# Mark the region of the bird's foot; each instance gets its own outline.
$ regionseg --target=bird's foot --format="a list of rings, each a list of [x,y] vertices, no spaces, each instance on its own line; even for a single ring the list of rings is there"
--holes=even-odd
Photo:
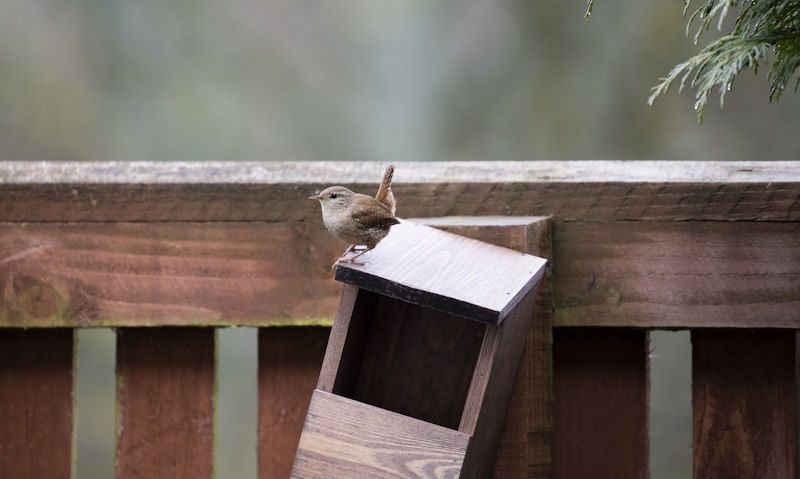
[[[367,246],[360,247],[356,245],[351,245],[340,257],[332,266],[331,269],[334,270],[338,264],[343,263],[348,263],[359,266],[363,266],[369,262],[362,262],[354,261],[359,257],[368,251],[372,249]],[[346,256],[353,251],[360,251],[359,253],[349,257]]]
[[[347,254],[353,251],[357,248],[357,245],[351,244],[332,265],[331,268],[332,271],[335,270],[336,266],[341,262],[346,259]]]
[[[359,263],[355,262],[355,259],[359,257],[365,253],[373,249],[365,245],[365,249],[357,254],[351,257],[345,259],[345,261],[355,264],[363,265],[365,263]]]
[[[341,263],[347,263],[358,266],[364,266],[369,262],[359,262],[354,260],[358,255],[352,257],[348,257],[342,256],[332,265],[331,270],[335,270],[336,267]]]

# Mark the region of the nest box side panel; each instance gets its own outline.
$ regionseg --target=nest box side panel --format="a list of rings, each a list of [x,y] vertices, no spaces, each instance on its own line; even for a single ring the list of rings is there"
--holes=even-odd
[[[444,479],[455,479],[459,477],[470,437],[466,434],[411,418],[322,391],[315,390],[296,456],[291,477],[301,479],[353,478],[357,477],[404,478],[434,477]]]
[[[490,477],[497,452],[497,447],[502,433],[507,411],[534,308],[537,291],[534,287],[513,310],[500,326],[489,326],[475,371],[459,429],[473,435],[465,462],[462,478],[477,478]]]
[[[371,327],[371,318],[374,311],[376,299],[375,295],[352,285],[344,284],[342,291],[338,308],[329,338],[317,385],[317,389],[330,392],[352,391],[355,387],[359,372],[363,352]]]

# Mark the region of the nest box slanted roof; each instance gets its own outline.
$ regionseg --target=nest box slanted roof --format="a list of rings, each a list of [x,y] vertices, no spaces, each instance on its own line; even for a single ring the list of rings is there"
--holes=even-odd
[[[499,324],[542,277],[546,260],[541,258],[439,230],[402,219],[400,224],[393,226],[389,235],[373,250],[358,258],[364,265],[343,262],[337,266],[335,279],[374,292],[455,315],[490,324]]]

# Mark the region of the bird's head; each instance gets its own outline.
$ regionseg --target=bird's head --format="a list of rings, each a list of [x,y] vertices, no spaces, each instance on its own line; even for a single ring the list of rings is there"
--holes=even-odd
[[[323,209],[334,208],[332,209],[347,208],[352,203],[355,193],[345,187],[339,186],[333,186],[328,188],[327,188],[316,195],[310,196],[309,199],[314,199],[320,201]]]

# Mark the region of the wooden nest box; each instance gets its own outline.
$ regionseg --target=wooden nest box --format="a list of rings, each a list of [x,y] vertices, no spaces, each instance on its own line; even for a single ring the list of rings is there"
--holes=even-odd
[[[293,467],[293,478],[480,478],[489,477],[534,305],[535,294],[546,263],[544,259],[403,220],[374,250],[361,256],[365,265],[339,264],[334,277],[344,285],[317,386],[311,401]]]

